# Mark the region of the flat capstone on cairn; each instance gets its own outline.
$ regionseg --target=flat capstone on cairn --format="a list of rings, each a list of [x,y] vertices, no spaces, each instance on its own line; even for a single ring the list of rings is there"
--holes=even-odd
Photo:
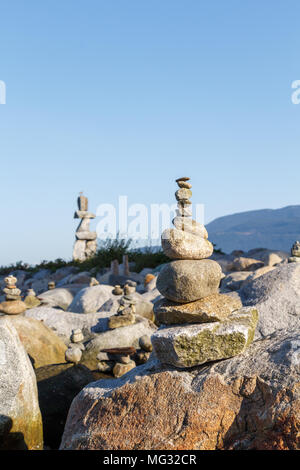
[[[99,361],[97,366],[99,371],[105,373],[112,372],[115,377],[120,377],[132,369],[136,367],[136,362],[130,357],[136,354],[136,349],[133,347],[118,348],[106,349],[99,352],[97,356],[98,361]]]
[[[298,241],[296,241],[293,245],[291,251],[291,257],[288,258],[288,262],[290,263],[295,262],[300,262],[300,242]]]
[[[26,311],[27,307],[25,303],[21,299],[21,290],[16,287],[17,282],[17,278],[11,275],[4,279],[6,285],[3,291],[5,295],[5,301],[0,304],[0,312],[9,315],[15,315],[20,314]]]
[[[177,214],[173,221],[174,228],[165,230],[162,234],[162,246],[164,253],[173,260],[166,264],[159,273],[157,280],[157,289],[165,297],[154,304],[154,310],[156,321],[161,327],[151,337],[154,352],[161,362],[180,368],[192,367],[212,361],[229,358],[242,353],[253,340],[258,318],[258,311],[253,308],[243,308],[240,300],[224,294],[219,294],[219,286],[222,276],[222,270],[218,263],[208,258],[213,254],[213,244],[209,241],[205,226],[192,219],[191,203],[190,199],[192,195],[189,178],[184,177],[176,180],[179,187],[175,194],[178,203]]]
[[[151,338],[147,335],[144,335],[139,338],[139,350],[132,346],[120,348],[106,349],[100,350],[97,356],[98,361],[97,367],[100,372],[105,373],[112,373],[116,378],[120,377],[135,367],[148,361],[152,350]]]
[[[81,220],[76,232],[76,240],[74,245],[73,254],[73,260],[84,261],[89,258],[95,255],[97,248],[97,232],[90,232],[90,220],[95,218],[97,216],[95,214],[88,212],[88,197],[83,196],[81,192],[77,200],[78,204],[78,209],[75,213],[74,218],[79,218]]]

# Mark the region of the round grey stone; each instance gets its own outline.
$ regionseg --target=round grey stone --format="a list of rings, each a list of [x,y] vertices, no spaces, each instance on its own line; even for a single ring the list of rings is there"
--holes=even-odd
[[[217,293],[222,275],[222,270],[218,263],[212,260],[204,259],[206,260],[177,260],[166,264],[161,270],[157,279],[157,288],[163,296],[170,300],[181,303],[186,303],[198,300],[214,293]]]

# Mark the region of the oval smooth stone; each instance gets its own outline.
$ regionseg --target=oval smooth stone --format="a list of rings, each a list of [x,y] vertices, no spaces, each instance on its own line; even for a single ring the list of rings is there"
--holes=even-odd
[[[190,199],[192,196],[192,191],[189,189],[181,188],[175,192],[175,196],[177,201],[186,200]]]
[[[218,289],[222,275],[222,271],[220,266],[216,261],[205,259],[203,260],[177,260],[166,264],[161,270],[157,279],[157,288],[164,297],[175,302],[184,303],[192,302],[218,292]]]
[[[213,246],[211,242],[206,239],[185,231],[174,228],[175,229],[166,229],[161,235],[162,248],[165,254],[171,259],[192,260],[198,260],[208,258],[213,254]]]
[[[184,217],[175,217],[172,221],[176,229],[191,233],[194,235],[205,238],[206,239],[208,238],[208,234],[206,229],[204,225],[199,223],[194,220]]]

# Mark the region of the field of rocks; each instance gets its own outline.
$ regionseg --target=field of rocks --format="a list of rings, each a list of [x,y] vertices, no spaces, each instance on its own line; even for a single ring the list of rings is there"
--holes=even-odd
[[[162,233],[162,248],[169,262],[135,272],[135,264],[124,255],[121,263],[114,259],[110,266],[99,270],[82,271],[76,266],[65,266],[56,270],[42,269],[35,272],[17,268],[0,276],[0,449],[73,449],[174,449],[178,450],[251,449],[299,449],[300,391],[300,245],[297,241],[289,253],[260,248],[247,252],[235,251],[227,255],[214,252],[205,227],[192,219],[189,210],[191,187],[188,178],[178,178],[176,196],[178,211],[171,228]],[[95,238],[90,236],[87,221],[75,248],[84,261],[95,254],[87,251],[87,243]],[[83,221],[88,209],[79,205],[78,217]]]

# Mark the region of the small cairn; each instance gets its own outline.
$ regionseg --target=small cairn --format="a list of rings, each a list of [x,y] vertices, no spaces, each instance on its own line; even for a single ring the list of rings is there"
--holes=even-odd
[[[38,306],[42,303],[41,302],[36,296],[35,290],[31,288],[27,290],[27,294],[24,300],[24,302],[26,305],[26,306],[28,309],[37,307]]]
[[[173,220],[174,228],[165,230],[162,234],[162,247],[164,252],[172,261],[166,264],[159,273],[157,280],[157,288],[165,298],[155,303],[154,310],[156,322],[161,327],[152,337],[153,348],[156,355],[161,362],[180,368],[191,367],[213,361],[228,358],[243,352],[253,339],[258,317],[257,309],[251,308],[243,308],[240,300],[224,294],[219,294],[219,286],[222,274],[219,264],[213,260],[209,259],[213,252],[213,244],[208,240],[208,236],[205,226],[191,219],[191,185],[187,176],[176,180],[179,187],[175,194],[178,204],[177,215]]]
[[[136,367],[136,362],[130,358],[136,353],[136,349],[133,347],[123,347],[125,348],[120,348],[104,349],[98,353],[97,358],[99,360],[98,367],[99,372],[112,372],[116,378],[120,377],[135,367]]]
[[[112,294],[115,295],[119,296],[122,295],[124,294],[122,293],[124,293],[122,288],[121,286],[117,284],[116,286],[115,284],[113,291],[112,289]]]
[[[146,363],[150,357],[153,348],[152,347],[151,338],[147,335],[143,335],[143,336],[139,338],[139,345],[141,349],[136,354],[136,361],[138,365]]]
[[[65,361],[73,363],[78,364],[80,361],[82,357],[82,352],[85,348],[83,344],[84,336],[81,329],[76,329],[72,331],[71,338],[71,342],[68,347],[68,348],[65,353]]]
[[[15,315],[20,314],[26,311],[27,307],[25,303],[21,299],[21,290],[16,287],[17,278],[11,275],[4,279],[6,286],[3,290],[5,297],[5,302],[0,303],[0,312],[10,315]]]
[[[48,284],[48,290],[54,290],[56,287],[55,281],[49,281]]]
[[[136,289],[133,285],[126,284],[124,287],[124,294],[119,301],[119,307],[116,315],[110,316],[108,323],[108,328],[113,329],[134,324],[136,319],[135,317],[136,307],[137,302],[134,296],[134,293]]]
[[[96,253],[97,249],[97,232],[90,232],[90,219],[97,217],[88,211],[88,198],[84,196],[81,192],[77,200],[78,204],[78,209],[75,213],[74,218],[82,219],[77,229],[76,234],[76,241],[74,245],[73,254],[73,260],[84,261],[92,256]]]
[[[90,281],[89,286],[92,287],[99,285],[99,281],[94,277],[91,277]]]
[[[293,245],[291,251],[291,257],[288,258],[288,262],[290,263],[295,262],[300,262],[300,242],[298,241],[296,241]]]

